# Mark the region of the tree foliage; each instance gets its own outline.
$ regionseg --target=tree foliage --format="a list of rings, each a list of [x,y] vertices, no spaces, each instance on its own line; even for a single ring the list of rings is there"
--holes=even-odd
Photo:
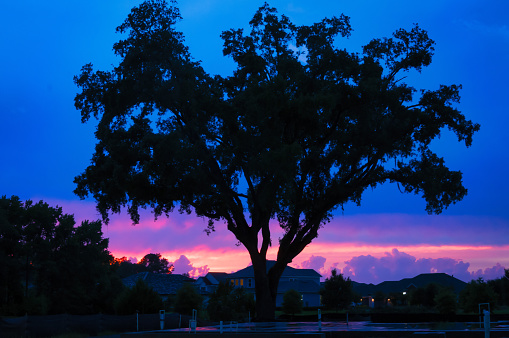
[[[233,284],[226,282],[220,282],[217,288],[210,296],[207,306],[207,312],[211,320],[218,321],[222,320],[225,321],[247,321],[249,314],[253,315],[255,310],[254,305],[254,298],[252,294],[246,292],[244,288],[235,288]]]
[[[162,258],[160,253],[154,254],[151,253],[146,255],[142,258],[138,264],[144,267],[144,270],[154,273],[162,273],[167,274],[171,273],[173,269],[173,265],[170,265],[167,259],[163,257]]]
[[[435,307],[436,307],[440,314],[446,315],[455,314],[458,306],[457,301],[457,295],[450,289],[445,287],[441,287],[438,292],[434,298]]]
[[[331,276],[326,279],[320,292],[321,296],[321,302],[325,308],[330,309],[344,309],[348,307],[354,300],[354,295],[352,287],[352,283],[349,277],[345,278],[341,273],[338,273],[336,269],[331,269]]]
[[[338,47],[337,36],[348,37],[352,30],[349,17],[342,15],[325,19],[315,24],[298,26],[265,3],[250,21],[251,32],[246,35],[241,28],[223,31],[224,55],[232,58],[237,65],[235,72],[229,77],[211,76],[191,56],[182,35],[174,26],[182,17],[172,1],[150,0],[134,8],[117,30],[124,37],[112,48],[122,61],[110,71],[94,71],[92,64],[85,65],[74,81],[82,91],[76,95],[75,104],[85,123],[93,116],[99,120],[96,133],[97,143],[91,165],[75,179],[78,196],[93,195],[104,219],[126,206],[135,224],[139,221],[139,207],[151,207],[156,217],[177,210],[210,219],[207,232],[214,231],[215,222],[223,222],[249,252],[254,268],[258,312],[273,318],[278,282],[284,269],[318,234],[318,230],[332,219],[334,210],[350,202],[360,204],[363,192],[387,182],[398,183],[403,192],[423,195],[428,213],[437,213],[466,196],[461,172],[450,170],[443,159],[430,149],[430,143],[447,128],[469,147],[479,125],[467,120],[458,109],[460,85],[443,85],[433,90],[415,88],[405,82],[402,73],[413,71],[420,72],[431,63],[435,44],[417,24],[411,30],[399,29],[389,38],[375,39],[363,47],[362,53],[351,53]],[[284,234],[280,239],[276,265],[266,271],[266,254],[271,242],[269,223],[276,219]]]
[[[487,281],[487,283],[499,297],[497,303],[498,305],[503,306],[509,306],[509,269],[505,269],[504,274],[501,278],[496,279]]]
[[[158,253],[149,253],[144,256],[138,263],[132,263],[127,257],[115,258],[114,263],[116,270],[117,274],[120,278],[124,278],[135,274],[143,272],[147,272],[163,274],[171,274],[174,268],[172,264],[169,263],[169,261]]]
[[[174,307],[175,312],[186,315],[192,315],[193,309],[198,311],[202,309],[203,302],[203,298],[198,292],[195,286],[190,283],[184,283],[182,287],[177,291]]]
[[[480,277],[476,280],[471,280],[466,286],[460,293],[460,306],[465,312],[478,313],[479,311],[479,303],[490,303],[490,308],[494,309],[497,303],[498,296],[492,288]]]
[[[151,288],[140,278],[132,288],[125,289],[115,302],[115,309],[117,314],[124,315],[137,313],[146,314],[158,313],[159,310],[163,309],[163,302],[161,296]]]
[[[282,307],[282,311],[286,314],[294,315],[302,312],[303,304],[302,295],[297,290],[291,289],[284,293],[283,298]]]
[[[15,195],[8,199],[4,196],[0,200],[0,267],[0,286],[3,297],[0,297],[0,309],[4,314],[43,313],[62,313],[81,314],[113,311],[111,304],[121,286],[120,280],[114,276],[111,265],[113,258],[107,249],[109,241],[103,237],[100,221],[90,222],[85,220],[77,227],[73,215],[64,214],[60,207],[51,207],[42,201],[35,203],[29,200],[23,203]]]

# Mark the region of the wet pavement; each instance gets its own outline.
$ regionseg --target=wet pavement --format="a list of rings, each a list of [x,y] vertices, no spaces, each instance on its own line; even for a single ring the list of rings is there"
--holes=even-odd
[[[449,331],[485,331],[479,322],[463,323],[382,323],[360,322],[322,322],[321,325],[316,322],[287,322],[245,323],[225,322],[222,328],[222,332],[235,332],[239,333],[256,332],[262,333],[275,332],[301,333],[310,332],[323,332],[332,331],[336,332],[343,331],[372,331],[401,331],[424,332]],[[509,331],[509,320],[502,322],[492,322],[490,329],[492,331]],[[215,326],[199,327],[195,330],[198,332],[221,332],[220,324]],[[168,332],[190,332],[189,328],[182,328],[173,330],[164,330]]]

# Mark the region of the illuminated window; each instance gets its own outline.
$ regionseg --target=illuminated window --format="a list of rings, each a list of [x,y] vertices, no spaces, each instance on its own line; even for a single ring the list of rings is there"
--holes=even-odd
[[[240,279],[240,286],[243,286],[243,279]]]
[[[239,286],[238,285],[239,280],[237,279],[235,279],[235,286]]]

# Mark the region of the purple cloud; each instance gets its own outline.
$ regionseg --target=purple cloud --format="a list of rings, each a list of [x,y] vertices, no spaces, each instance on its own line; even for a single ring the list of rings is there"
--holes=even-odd
[[[496,264],[496,265],[490,268],[487,268],[483,270],[479,269],[471,274],[472,275],[472,279],[477,279],[480,277],[484,279],[485,280],[490,280],[499,278],[505,274],[505,268],[499,263]]]
[[[321,271],[324,267],[325,261],[326,263],[326,258],[321,256],[316,256],[312,255],[307,261],[303,261],[300,265],[300,268],[305,269],[313,269],[317,271]]]
[[[345,277],[349,277],[353,280],[359,282],[377,284],[384,281],[392,281],[415,276],[422,273],[446,273],[466,282],[479,277],[483,277],[486,280],[498,278],[504,273],[504,267],[498,264],[491,268],[487,268],[483,271],[469,272],[468,270],[470,263],[450,258],[418,258],[393,248],[392,252],[386,252],[385,255],[379,258],[369,255],[363,255],[354,257],[346,262],[342,272]]]

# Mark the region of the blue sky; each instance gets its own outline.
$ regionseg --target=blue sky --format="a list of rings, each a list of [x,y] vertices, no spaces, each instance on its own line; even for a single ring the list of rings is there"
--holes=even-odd
[[[417,88],[436,89],[441,84],[463,84],[459,108],[469,119],[481,124],[481,130],[475,135],[472,147],[467,148],[446,131],[434,145],[435,151],[445,159],[450,168],[464,172],[464,185],[470,190],[467,197],[438,216],[426,216],[424,200],[417,196],[400,194],[395,186],[387,185],[365,194],[361,208],[349,204],[294,263],[298,265],[316,263],[323,274],[334,266],[351,272],[353,263],[388,265],[384,257],[401,257],[392,250],[414,256],[414,266],[420,265],[419,259],[450,258],[458,266],[468,263],[469,274],[501,265],[509,268],[509,217],[507,210],[509,179],[507,174],[509,139],[506,129],[509,124],[509,18],[509,3],[505,1],[331,1],[278,0],[268,2],[296,24],[311,24],[327,16],[343,14],[350,16],[354,31],[349,39],[337,39],[338,47],[358,52],[371,38],[388,36],[398,28],[410,28],[417,22],[436,42],[433,63],[420,74],[409,73],[408,82]],[[0,178],[0,195],[16,195],[23,199],[41,199],[64,207],[64,212],[77,214],[77,218],[97,219],[92,200],[80,201],[73,193],[73,178],[82,172],[90,162],[94,145],[94,121],[81,125],[79,112],[75,110],[73,100],[78,90],[71,79],[90,61],[96,69],[107,70],[119,60],[112,54],[112,46],[121,36],[115,33],[115,28],[122,23],[132,7],[141,2],[132,0],[50,1],[21,1],[5,1],[0,12]],[[202,221],[177,215],[155,226],[149,214],[135,231],[124,215],[104,231],[110,238],[110,249],[115,254],[137,257],[150,251],[164,253],[174,262],[183,255],[197,268],[206,266],[214,271],[241,268],[250,261],[245,255],[241,260],[234,241],[227,232],[217,231],[213,240],[201,233]],[[229,75],[234,68],[233,62],[222,55],[221,31],[245,27],[263,1],[244,0],[187,0],[178,4],[184,19],[177,26],[184,34],[191,53],[210,74]],[[206,261],[207,252],[214,252],[218,259]],[[137,252],[130,249],[135,236],[138,236]],[[392,278],[408,272],[395,269]],[[380,274],[364,278],[376,281]],[[374,257],[370,261],[359,257]],[[359,272],[367,266],[357,266]]]

